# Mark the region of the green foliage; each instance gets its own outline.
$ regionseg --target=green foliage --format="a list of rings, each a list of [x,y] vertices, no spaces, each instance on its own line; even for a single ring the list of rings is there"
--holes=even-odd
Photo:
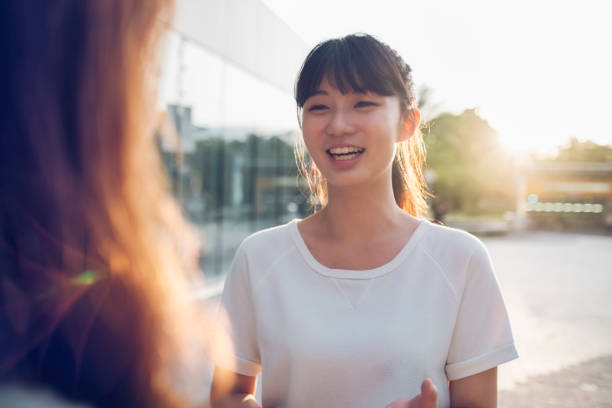
[[[501,144],[497,132],[471,108],[458,115],[443,113],[429,122],[424,135],[428,153],[426,166],[429,174],[435,175],[430,178],[429,187],[434,196],[432,207],[439,209],[438,216],[450,211],[471,214],[499,213],[513,208],[515,201],[515,186],[516,168],[512,157]]]
[[[576,138],[571,138],[567,144],[559,148],[556,160],[561,161],[588,162],[612,162],[612,145],[600,145],[590,141],[581,142]]]

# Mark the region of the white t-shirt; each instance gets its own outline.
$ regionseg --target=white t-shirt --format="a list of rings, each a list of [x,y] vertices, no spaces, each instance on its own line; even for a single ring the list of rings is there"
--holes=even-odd
[[[430,377],[439,390],[439,407],[450,406],[447,381],[463,378],[486,370],[517,357],[506,309],[486,249],[478,239],[466,233],[422,220],[406,245],[390,262],[370,270],[351,270],[331,269],[319,263],[309,251],[294,220],[288,224],[261,231],[250,236],[239,247],[226,282],[221,304],[227,313],[226,327],[234,343],[234,358],[216,363],[243,375],[255,376],[261,372],[263,406],[292,407],[346,407],[383,408],[393,400],[418,395],[423,378]]]

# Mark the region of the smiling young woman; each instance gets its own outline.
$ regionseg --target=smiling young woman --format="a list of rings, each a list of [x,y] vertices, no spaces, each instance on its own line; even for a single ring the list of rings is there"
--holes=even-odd
[[[212,392],[213,406],[258,406],[253,397],[257,374],[262,373],[263,406],[314,407],[494,407],[496,403],[496,366],[517,356],[505,308],[486,249],[480,241],[465,232],[434,225],[422,218],[426,209],[422,171],[424,156],[410,68],[391,47],[368,35],[352,35],[319,43],[307,57],[297,81],[296,96],[304,142],[311,160],[298,155],[302,173],[306,176],[319,208],[308,218],[256,233],[244,241],[238,250],[221,300],[235,348],[234,359],[217,361]]]

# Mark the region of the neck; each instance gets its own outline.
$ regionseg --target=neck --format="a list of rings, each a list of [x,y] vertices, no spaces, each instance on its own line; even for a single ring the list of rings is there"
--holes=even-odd
[[[372,185],[348,187],[328,187],[328,204],[320,213],[329,236],[346,241],[361,241],[365,239],[369,239],[386,234],[394,230],[406,220],[407,214],[396,204],[391,183],[372,183]]]

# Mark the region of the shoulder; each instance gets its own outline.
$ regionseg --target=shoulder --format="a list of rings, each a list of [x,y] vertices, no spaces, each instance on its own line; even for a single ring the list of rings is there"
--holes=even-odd
[[[267,254],[274,255],[293,246],[292,231],[295,221],[288,222],[289,223],[261,230],[250,235],[243,240],[239,247],[238,251],[248,255],[266,256]]]
[[[475,256],[480,256],[487,253],[486,248],[482,241],[473,235],[465,231],[449,227],[436,224],[423,220],[422,226],[425,230],[419,241],[420,246],[436,259],[444,260],[446,258],[450,258],[453,260],[465,259]]]
[[[487,273],[494,273],[488,252],[482,241],[468,232],[432,223],[424,220],[421,228],[425,228],[419,236],[418,246],[422,253],[437,265],[454,287],[456,291],[460,292],[466,281],[470,279],[474,274]]]
[[[296,250],[294,239],[295,229],[296,231],[295,220],[288,223],[259,231],[250,235],[242,241],[235,255],[233,269],[248,269],[250,274],[254,273],[259,274],[266,270],[280,258]]]

